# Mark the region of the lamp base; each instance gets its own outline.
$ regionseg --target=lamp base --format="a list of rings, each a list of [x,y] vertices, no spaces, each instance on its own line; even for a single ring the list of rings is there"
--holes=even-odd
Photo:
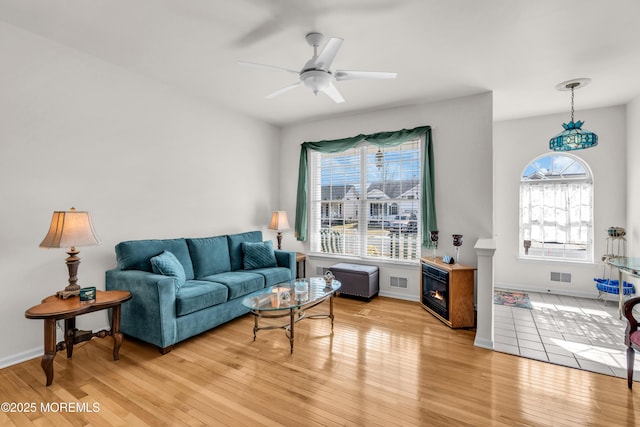
[[[74,283],[75,284],[70,284],[66,286],[64,290],[58,291],[56,295],[60,298],[65,299],[67,299],[74,296],[79,296],[80,292],[80,286]]]
[[[78,280],[77,275],[78,267],[80,263],[80,258],[77,256],[79,252],[75,247],[71,247],[71,249],[66,253],[70,256],[65,260],[68,269],[69,275],[68,285],[62,290],[57,292],[57,296],[63,299],[67,299],[74,296],[79,296],[80,292],[80,287],[77,283]]]
[[[56,295],[60,298],[63,299],[67,299],[74,296],[79,296],[80,291],[79,289],[77,290],[73,290],[69,291],[65,290],[58,291]]]

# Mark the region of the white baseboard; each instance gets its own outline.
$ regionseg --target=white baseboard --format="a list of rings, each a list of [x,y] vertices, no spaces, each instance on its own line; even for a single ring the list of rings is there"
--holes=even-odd
[[[564,295],[568,296],[592,299],[597,299],[597,295],[593,292],[565,289],[554,289],[548,292],[544,289],[523,285],[518,285],[503,283],[497,283],[493,284],[495,289],[534,292],[543,294]]]
[[[491,350],[494,350],[494,342],[491,340],[487,340],[479,338],[476,338],[474,342],[474,346],[483,348]]]
[[[44,353],[44,345],[36,348],[17,353],[0,359],[0,369],[4,368],[27,361],[33,359],[41,357]],[[102,330],[110,330],[110,325],[106,325],[96,326],[93,330],[97,331]],[[62,338],[57,335],[56,338],[56,342]],[[55,331],[58,333],[58,329]]]
[[[0,369],[4,368],[30,360],[36,358],[41,357],[44,353],[44,348],[42,347],[32,349],[12,355],[0,359]]]
[[[393,298],[398,299],[419,302],[420,300],[418,296],[404,294],[402,293],[397,293],[385,291],[379,291],[379,295],[385,297]]]

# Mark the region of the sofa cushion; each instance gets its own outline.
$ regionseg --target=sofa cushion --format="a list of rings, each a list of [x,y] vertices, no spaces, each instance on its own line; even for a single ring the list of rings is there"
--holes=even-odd
[[[242,242],[243,260],[243,266],[245,270],[251,270],[261,268],[276,267],[277,263],[275,255],[272,241],[266,241],[264,242]]]
[[[229,254],[229,246],[226,236],[216,236],[218,237],[196,238],[190,238],[186,239],[191,258],[193,265],[195,278],[200,278],[211,275],[224,272],[231,270]]]
[[[229,272],[221,273],[200,279],[224,284],[229,289],[228,300],[235,299],[264,288],[265,286],[265,280],[263,275],[252,272],[239,271]]]
[[[251,231],[227,236],[229,248],[230,262],[232,271],[243,269],[243,261],[242,242],[262,242],[262,231]]]
[[[270,268],[264,268],[252,270],[251,272],[261,274],[265,279],[265,288],[273,285],[292,281],[291,273],[290,269],[285,267],[272,267]]]
[[[216,305],[226,302],[228,294],[228,288],[220,283],[194,280],[189,280],[182,286],[176,296],[176,316],[182,316],[191,313]]]
[[[150,261],[153,273],[169,276],[176,277],[175,286],[177,291],[185,284],[186,278],[184,268],[172,252],[164,250],[161,254],[151,258]]]
[[[152,272],[150,259],[166,250],[174,254],[175,256],[183,266],[187,281],[194,278],[193,267],[186,241],[181,239],[147,240],[143,240],[127,241],[117,244],[115,248],[118,267],[122,270],[139,270]]]

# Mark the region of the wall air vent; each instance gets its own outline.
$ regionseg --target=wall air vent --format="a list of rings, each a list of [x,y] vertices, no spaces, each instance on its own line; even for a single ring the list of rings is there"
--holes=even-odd
[[[390,285],[391,287],[404,288],[406,289],[408,287],[408,283],[407,278],[400,277],[390,276]]]
[[[554,272],[550,272],[550,282],[555,283],[560,283],[571,284],[572,282],[572,277],[571,273]]]

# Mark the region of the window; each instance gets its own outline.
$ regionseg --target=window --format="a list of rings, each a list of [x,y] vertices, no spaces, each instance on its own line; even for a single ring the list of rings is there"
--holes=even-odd
[[[379,148],[365,142],[353,148],[337,153],[323,153],[316,151],[310,152],[310,242],[312,251],[365,258],[417,261],[420,257],[421,235],[419,224],[420,212],[421,138],[416,138],[393,147]]]
[[[568,154],[551,154],[536,158],[523,171],[520,182],[520,223],[519,256],[525,258],[541,258],[545,259],[593,261],[593,186],[592,175],[587,164],[576,156]]]

